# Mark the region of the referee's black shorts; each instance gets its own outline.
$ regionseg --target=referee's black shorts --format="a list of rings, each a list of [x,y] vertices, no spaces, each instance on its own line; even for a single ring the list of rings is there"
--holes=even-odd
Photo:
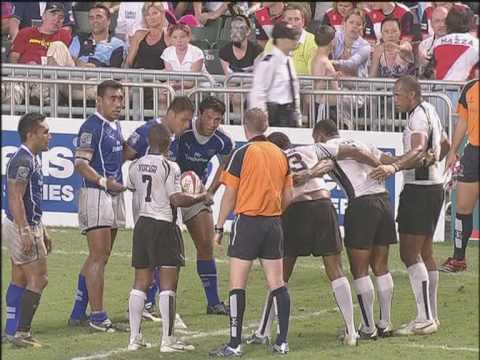
[[[139,269],[144,268],[152,268],[156,266],[174,266],[176,267],[185,265],[184,248],[181,232],[177,225],[166,221],[141,216],[137,221],[134,228],[132,250],[132,266]]]
[[[282,216],[282,222],[284,234],[285,257],[312,256],[328,256],[340,253],[342,249],[341,235],[339,229],[336,211],[330,199],[325,198],[316,200],[295,202],[288,207]]]
[[[480,150],[480,146],[474,146],[470,144],[467,144],[464,150],[464,153],[460,160],[460,173],[458,177],[458,181],[466,183],[478,182],[480,176],[479,172],[480,168],[479,164]]]
[[[425,235],[433,235],[438,221],[444,198],[443,184],[428,185],[406,184],[401,192],[397,218],[398,226],[398,231],[400,234]]]
[[[394,213],[387,192],[361,196],[354,199],[350,200],[345,213],[344,221],[345,237],[344,241],[347,248],[356,249],[369,249],[375,246],[384,246],[396,243],[397,241]]]
[[[246,260],[253,260],[257,258],[264,259],[279,259],[283,257],[283,234],[280,216],[251,216],[240,214],[236,216],[232,225],[232,229],[230,235],[230,242],[228,250],[228,256]]]

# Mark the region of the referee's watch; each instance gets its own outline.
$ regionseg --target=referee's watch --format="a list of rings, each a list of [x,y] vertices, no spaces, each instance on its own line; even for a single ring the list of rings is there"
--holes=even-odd
[[[214,232],[217,234],[223,234],[224,230],[223,227],[217,227],[215,224],[214,228]]]

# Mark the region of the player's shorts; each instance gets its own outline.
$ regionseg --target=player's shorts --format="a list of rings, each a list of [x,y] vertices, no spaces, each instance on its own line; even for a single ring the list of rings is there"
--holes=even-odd
[[[460,160],[460,171],[459,175],[457,179],[460,182],[470,183],[479,181],[479,172],[480,168],[479,164],[480,150],[480,146],[474,146],[470,144],[467,144],[464,150],[464,154]]]
[[[400,199],[397,218],[398,225],[398,231],[400,234],[425,235],[433,235],[438,221],[444,198],[443,184],[429,185],[406,184],[400,195]]]
[[[341,236],[338,224],[337,214],[331,200],[326,198],[316,200],[295,202],[288,207],[282,216],[282,223],[284,234],[285,257],[310,256],[328,256],[340,253],[342,249],[342,245]]]
[[[31,226],[34,236],[34,241],[31,254],[27,255],[23,252],[23,248],[21,238],[17,226],[9,219],[5,217],[5,220],[2,225],[2,242],[6,244],[9,249],[11,258],[15,264],[20,265],[30,263],[46,257],[47,255],[47,251],[44,242],[43,228],[41,224],[36,226]]]
[[[283,257],[283,231],[280,217],[276,216],[271,217],[265,216],[251,216],[240,214],[236,216],[232,225],[232,229],[230,235],[230,242],[228,250],[228,256],[246,260],[253,260],[257,258],[266,259],[279,259]]]
[[[134,228],[133,236],[132,255],[132,266],[135,268],[152,268],[156,266],[184,266],[185,264],[183,239],[179,227],[171,222],[140,216]]]
[[[204,201],[197,203],[190,207],[186,208],[181,208],[182,216],[182,220],[184,223],[191,219],[200,213],[200,212],[205,210],[211,213],[212,213],[212,210],[210,206],[205,205]]]
[[[103,190],[95,188],[80,188],[79,199],[78,212],[79,226],[82,234],[86,234],[90,230],[101,228],[112,228],[112,229],[125,227],[125,205],[123,193],[112,195]]]
[[[397,243],[397,239],[393,208],[388,197],[388,193],[384,193],[374,194],[361,196],[349,201],[345,214],[344,221],[345,237],[344,241],[346,247],[354,249],[369,249],[375,246],[384,246]]]

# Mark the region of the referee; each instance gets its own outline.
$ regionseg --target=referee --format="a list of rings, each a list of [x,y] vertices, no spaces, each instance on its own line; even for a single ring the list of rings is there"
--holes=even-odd
[[[273,45],[271,52],[263,56],[255,67],[254,72],[252,88],[249,94],[249,108],[258,108],[268,112],[268,121],[270,126],[283,127],[293,127],[300,126],[302,122],[301,118],[300,103],[299,82],[290,53],[297,47],[301,32],[295,29],[290,25],[285,22],[276,23],[272,31]]]
[[[290,297],[282,277],[283,233],[280,215],[292,198],[292,181],[286,156],[277,146],[267,140],[264,134],[268,127],[266,114],[261,109],[250,109],[245,114],[244,130],[248,143],[234,151],[220,181],[226,186],[220,207],[215,239],[219,244],[223,230],[223,226],[229,213],[233,210],[236,216],[233,224],[228,251],[230,258],[230,342],[211,352],[209,356],[220,357],[242,356],[241,338],[243,317],[246,305],[246,288],[248,276],[252,263],[256,258],[260,259],[271,294],[278,308],[279,334],[271,351],[285,355],[288,351],[287,337],[290,309]]]

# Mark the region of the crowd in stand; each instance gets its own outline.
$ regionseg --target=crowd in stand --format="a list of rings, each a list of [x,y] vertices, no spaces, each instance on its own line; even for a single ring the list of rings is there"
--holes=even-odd
[[[301,32],[298,46],[291,54],[297,75],[331,75],[339,79],[343,77],[365,77],[397,78],[407,74],[427,79],[465,81],[478,76],[478,3],[428,2],[314,2],[310,3],[256,2],[60,2],[2,2],[2,62],[83,67],[110,67],[178,71],[209,72],[210,65],[205,56],[206,52],[216,48],[213,61],[219,63],[220,75],[227,75],[233,72],[251,72],[262,53],[269,53],[272,48],[271,32],[274,24],[282,19]],[[197,39],[195,34],[207,34],[210,28],[218,29],[212,39]],[[87,98],[95,97],[93,89],[87,92]],[[73,98],[81,97],[83,92],[79,89]],[[190,88],[195,84],[187,82],[182,88]],[[319,89],[326,85],[320,82],[314,86]],[[177,82],[172,85],[176,89],[181,87]],[[33,88],[31,96],[39,95]],[[233,101],[238,107],[239,99]]]

